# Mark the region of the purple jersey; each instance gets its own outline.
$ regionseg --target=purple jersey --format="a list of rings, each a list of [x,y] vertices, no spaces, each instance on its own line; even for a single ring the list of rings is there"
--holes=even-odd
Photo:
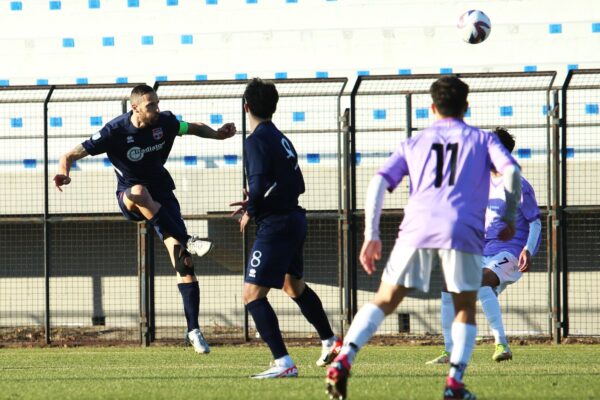
[[[516,228],[516,232],[513,238],[508,241],[502,241],[498,239],[498,235],[505,225],[501,218],[504,212],[506,204],[503,181],[502,177],[496,177],[491,179],[488,204],[486,212],[485,225],[486,229],[485,234],[485,240],[484,255],[489,256],[497,254],[502,251],[507,251],[518,258],[522,250],[526,245],[529,233],[529,223],[540,218],[539,210],[534,191],[529,182],[521,177],[522,194],[517,213],[517,219],[515,223]],[[534,249],[529,249],[532,256],[535,255],[539,248],[541,240],[541,234]]]
[[[379,172],[387,181],[389,190],[393,191],[405,175],[409,176],[411,193],[405,209],[405,215],[400,227],[398,243],[407,247],[449,249],[478,254],[482,254],[484,235],[484,219],[489,193],[490,171],[493,163],[498,171],[503,171],[506,166],[517,164],[510,154],[493,134],[465,124],[462,120],[451,118],[436,121],[433,125],[401,143]]]

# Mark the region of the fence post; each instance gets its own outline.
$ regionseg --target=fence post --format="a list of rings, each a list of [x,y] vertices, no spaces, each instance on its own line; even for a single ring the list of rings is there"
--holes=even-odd
[[[46,344],[51,344],[51,336],[50,331],[51,327],[50,320],[50,285],[49,281],[51,273],[50,242],[49,204],[49,200],[48,151],[48,105],[55,87],[53,84],[49,89],[43,105],[44,131],[44,191],[44,217],[43,221],[44,243],[44,273],[45,295],[45,317],[44,321],[45,329],[45,340]]]
[[[350,123],[348,128],[346,157],[348,160],[347,166],[348,182],[347,192],[349,209],[347,222],[349,231],[347,249],[348,255],[347,285],[346,289],[347,299],[346,320],[349,326],[353,318],[357,311],[357,272],[358,264],[357,260],[358,246],[358,239],[356,219],[357,204],[356,181],[356,97],[363,77],[359,76],[352,90],[350,101],[351,105],[350,114]]]
[[[552,295],[553,299],[552,314],[554,323],[553,328],[554,332],[553,337],[555,344],[560,344],[561,340],[561,291],[560,293],[561,273],[560,257],[561,251],[561,237],[562,229],[561,222],[562,216],[560,204],[560,193],[561,186],[560,175],[560,124],[561,124],[559,112],[558,92],[554,90],[553,95],[554,100],[551,115],[552,149],[551,151],[552,163],[552,201],[550,213],[552,229],[552,262],[551,266],[553,273],[553,284]]]
[[[149,314],[148,267],[147,262],[148,226],[146,222],[141,222],[137,224],[138,252],[138,273],[140,289],[140,317],[139,321],[140,327],[140,344],[143,346],[149,346],[151,341],[151,337],[149,329]]]
[[[340,312],[342,334],[346,331],[351,320],[350,305],[350,292],[349,283],[347,279],[347,274],[350,269],[350,262],[349,257],[351,256],[350,235],[350,195],[349,156],[349,122],[350,113],[349,109],[345,109],[343,114],[340,118],[342,128],[340,152],[341,154],[341,164],[337,167],[341,169],[340,189],[342,194],[340,209],[341,209],[340,218],[338,223],[339,245],[339,252],[338,257],[340,264],[338,270],[338,283],[340,290]]]
[[[242,234],[242,258],[243,268],[242,283],[245,279],[248,259],[249,246],[248,231],[246,228]],[[243,150],[243,146],[247,136],[247,125],[246,114],[244,108],[245,101],[242,97],[241,102],[242,137],[242,165],[245,165],[245,154]],[[250,341],[249,328],[249,314],[246,304],[243,307],[243,337],[245,342]],[[246,180],[246,172],[245,168],[242,168],[242,187],[245,191],[247,189]]]

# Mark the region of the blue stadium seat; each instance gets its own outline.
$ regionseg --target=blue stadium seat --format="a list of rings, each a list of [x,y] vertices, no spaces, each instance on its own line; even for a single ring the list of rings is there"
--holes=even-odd
[[[21,117],[15,117],[10,119],[11,123],[10,121],[11,127],[12,128],[22,128],[23,126],[23,121]]]
[[[562,32],[562,24],[558,24],[554,23],[556,24],[549,24],[549,33],[552,34],[561,34]]]
[[[91,116],[90,119],[90,126],[101,126],[103,125],[101,116]]]
[[[226,165],[236,165],[238,161],[238,156],[236,155],[229,155],[227,154],[222,157],[224,157],[224,161]]]
[[[320,163],[320,154],[316,153],[309,153],[306,155],[307,159],[307,163],[312,164],[316,164]]]
[[[373,119],[376,120],[385,120],[387,116],[386,109],[374,109],[373,112]]]
[[[513,116],[513,107],[511,106],[501,106],[499,110],[499,114],[504,117]]]
[[[427,108],[417,108],[416,111],[416,118],[419,119],[424,119],[429,118],[429,109]]]
[[[197,165],[197,156],[184,156],[184,165],[189,166],[193,166]]]
[[[304,122],[305,120],[305,112],[301,111],[297,111],[292,113],[292,118],[293,122]]]
[[[522,148],[517,150],[517,157],[523,159],[530,159],[532,155],[532,152],[530,148]]]

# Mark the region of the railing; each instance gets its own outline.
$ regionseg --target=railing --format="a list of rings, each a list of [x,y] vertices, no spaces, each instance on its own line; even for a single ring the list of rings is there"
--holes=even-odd
[[[60,155],[85,140],[108,121],[129,109],[128,96],[134,84],[0,88],[0,247],[0,342],[151,342],[155,340],[181,340],[185,325],[173,271],[165,250],[145,224],[134,224],[121,218],[115,198],[115,178],[111,164],[105,156],[87,157],[77,162],[72,173],[73,181],[60,194],[51,183]],[[505,126],[518,140],[514,154],[535,190],[543,217],[543,241],[532,270],[500,296],[508,335],[529,336],[600,335],[598,314],[600,268],[596,250],[600,203],[597,181],[600,71],[571,71],[560,91],[553,91],[554,72],[459,74],[471,87],[466,123],[486,128]],[[363,229],[362,218],[367,181],[402,140],[432,123],[428,88],[439,75],[360,76],[349,96],[343,95],[347,79],[291,79],[275,81],[281,97],[273,122],[294,142],[308,189],[300,201],[308,211],[309,232],[305,249],[305,279],[321,297],[336,332],[343,332],[359,306],[370,299],[380,282],[362,272],[357,260]],[[245,81],[192,81],[188,82],[156,82],[161,108],[188,122],[204,122],[214,126],[235,121],[239,134],[223,142],[189,137],[177,138],[166,166],[173,175],[188,231],[214,240],[215,251],[195,263],[201,289],[200,323],[210,341],[244,341],[253,337],[254,329],[241,300],[243,272],[253,232],[241,236],[236,221],[230,218],[228,203],[241,199],[244,182],[242,143],[247,131],[242,102]],[[432,278],[430,294],[413,294],[382,327],[379,333],[419,335],[439,334],[439,291],[442,278],[438,270]],[[292,302],[275,290],[269,295],[286,337],[304,337],[313,331]],[[406,182],[392,196],[387,194],[381,227],[385,258],[389,254],[408,194]],[[480,332],[487,334],[487,323],[479,313]],[[341,113],[342,101],[350,103],[351,112]]]

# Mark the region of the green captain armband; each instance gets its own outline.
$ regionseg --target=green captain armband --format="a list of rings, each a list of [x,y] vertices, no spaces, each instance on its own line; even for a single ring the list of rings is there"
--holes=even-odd
[[[180,123],[178,135],[183,136],[181,135],[185,135],[188,131],[189,126],[187,122],[183,121],[180,121]]]

